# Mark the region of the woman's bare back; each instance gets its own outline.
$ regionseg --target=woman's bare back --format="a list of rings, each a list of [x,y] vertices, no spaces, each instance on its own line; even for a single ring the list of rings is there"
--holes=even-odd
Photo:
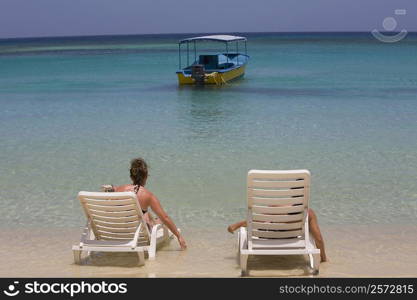
[[[145,188],[141,186],[138,190],[136,185],[129,184],[119,186],[115,187],[114,186],[115,192],[132,192],[136,193],[137,198],[139,202],[140,208],[141,206],[142,211],[147,211],[150,205],[149,197],[149,193],[151,193]]]

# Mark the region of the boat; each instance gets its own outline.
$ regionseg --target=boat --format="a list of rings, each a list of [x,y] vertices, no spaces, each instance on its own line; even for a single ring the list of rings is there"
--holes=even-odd
[[[179,85],[222,85],[230,81],[243,76],[245,72],[246,65],[250,57],[247,54],[247,40],[245,37],[228,35],[207,35],[180,40],[178,45],[179,59],[179,69],[177,72],[178,81]],[[199,54],[197,57],[197,44],[202,41],[219,42],[225,44],[225,52],[220,52],[213,54]],[[186,66],[182,68],[183,55],[182,50],[185,44],[186,50]],[[244,43],[244,53],[239,52],[239,43]],[[192,63],[189,62],[193,55]]]

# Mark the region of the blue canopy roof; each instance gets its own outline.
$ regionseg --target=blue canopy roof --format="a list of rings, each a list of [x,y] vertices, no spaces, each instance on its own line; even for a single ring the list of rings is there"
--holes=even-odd
[[[245,37],[228,35],[209,35],[207,36],[202,36],[184,39],[179,41],[181,42],[180,43],[190,42],[191,41],[206,40],[224,42],[242,41],[246,41],[247,40]]]

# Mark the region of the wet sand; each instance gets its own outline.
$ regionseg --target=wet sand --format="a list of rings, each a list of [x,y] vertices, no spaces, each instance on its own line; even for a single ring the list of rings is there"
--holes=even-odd
[[[112,253],[94,253],[89,257],[84,257],[82,265],[74,265],[71,246],[79,240],[81,229],[3,229],[1,233],[0,258],[0,277],[240,277],[240,271],[237,260],[236,234],[232,236],[225,228],[209,229],[183,229],[184,235],[187,239],[188,247],[187,251],[180,251],[177,241],[173,240],[159,250],[155,261],[146,260],[146,266],[137,267],[138,257],[134,254]],[[417,226],[411,225],[377,225],[364,226],[350,225],[348,226],[321,226],[326,242],[329,261],[321,264],[319,277],[417,277]],[[249,258],[248,264],[250,271],[249,276],[258,277],[296,277],[310,276],[307,261],[303,256],[259,256]]]

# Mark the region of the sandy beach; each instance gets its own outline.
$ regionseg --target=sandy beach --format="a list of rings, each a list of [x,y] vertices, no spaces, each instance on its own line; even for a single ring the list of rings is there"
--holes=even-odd
[[[0,277],[239,277],[240,273],[236,253],[236,233],[233,237],[224,228],[210,229],[182,229],[189,245],[188,251],[180,251],[177,242],[173,241],[159,249],[156,261],[146,261],[146,266],[137,267],[137,258],[135,254],[95,253],[83,260],[83,265],[74,265],[70,246],[79,239],[80,229],[50,229],[32,228],[3,230],[1,234],[0,259]],[[319,277],[417,277],[417,226],[399,226],[377,225],[363,226],[351,225],[349,226],[323,226],[329,261],[321,264]],[[306,259],[301,256],[267,257],[253,257],[249,259],[250,277],[300,277],[309,276]]]

